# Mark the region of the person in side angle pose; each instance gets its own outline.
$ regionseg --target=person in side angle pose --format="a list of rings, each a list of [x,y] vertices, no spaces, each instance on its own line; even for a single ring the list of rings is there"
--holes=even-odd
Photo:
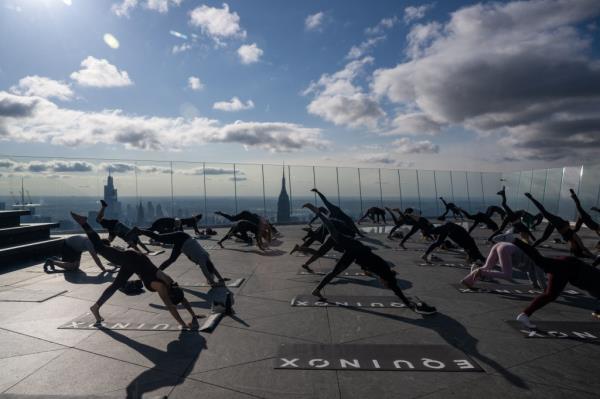
[[[570,227],[570,223],[556,215],[553,214],[546,210],[544,206],[529,193],[525,193],[525,195],[538,209],[548,221],[548,224],[541,238],[534,242],[533,247],[536,247],[549,238],[553,231],[556,229],[564,240],[569,243],[571,252],[574,256],[581,257],[594,258],[594,255],[586,248],[578,235]]]
[[[385,215],[385,210],[381,208],[377,207],[370,207],[365,213],[358,221],[357,223],[359,224],[364,220],[368,218],[369,219],[374,223],[380,224],[381,219],[385,225],[386,224]]]
[[[133,274],[137,275],[148,291],[157,292],[174,319],[185,329],[190,328],[197,317],[188,301],[186,300],[182,290],[167,274],[160,270],[151,262],[147,256],[137,251],[129,249],[125,250],[111,247],[107,240],[101,240],[99,236],[87,222],[87,218],[71,212],[73,219],[81,226],[92,243],[96,252],[110,262],[120,266],[119,270],[114,281],[105,290],[90,310],[99,324],[103,321],[99,311],[101,307],[120,287],[124,285]],[[177,303],[182,303],[192,317],[192,322],[186,324],[181,317],[176,307]]]
[[[141,234],[147,236],[156,241],[165,244],[172,244],[173,248],[170,257],[159,266],[159,270],[164,270],[177,260],[181,253],[185,254],[192,262],[199,266],[209,285],[212,286],[223,286],[226,281],[217,270],[210,258],[210,255],[204,249],[199,242],[188,234],[182,231],[161,234],[157,234],[152,231],[141,229],[134,227],[133,230],[135,234]],[[216,276],[217,282],[214,281]]]
[[[322,288],[330,282],[334,277],[338,275],[346,269],[353,263],[357,264],[366,272],[377,276],[385,287],[393,291],[407,307],[417,313],[424,314],[433,314],[437,312],[436,308],[420,301],[416,302],[407,298],[397,284],[396,274],[385,260],[374,253],[370,248],[359,241],[338,231],[334,223],[332,223],[328,217],[320,213],[317,208],[312,209],[319,215],[323,224],[327,227],[336,245],[343,249],[343,254],[341,258],[330,273],[326,275],[312,293],[315,296],[322,298],[321,292]]]
[[[462,219],[463,217],[460,211],[460,208],[458,207],[453,203],[452,202],[448,203],[445,201],[443,197],[439,197],[445,207],[445,211],[442,215],[438,217],[438,220],[442,220],[441,221],[445,220],[446,215],[450,212],[452,212],[454,218],[457,219],[460,217]]]
[[[160,234],[173,232],[178,231],[183,231],[184,227],[192,228],[198,236],[202,235],[198,228],[198,224],[202,217],[202,214],[198,214],[191,217],[178,219],[177,218],[165,217],[157,219],[154,221],[148,230],[156,232]]]
[[[485,213],[479,212],[476,214],[471,214],[461,208],[460,207],[460,212],[467,218],[473,221],[472,225],[468,231],[469,235],[479,224],[485,224],[486,228],[494,232],[498,229],[498,225]]]
[[[485,259],[478,248],[474,240],[463,227],[451,222],[448,222],[440,226],[433,228],[429,233],[437,237],[437,240],[429,246],[422,257],[423,260],[429,263],[429,256],[435,249],[443,244],[446,240],[448,238],[454,242],[460,247],[464,249],[468,257],[468,262],[485,261]]]
[[[92,243],[86,236],[78,235],[68,237],[64,241],[61,250],[61,259],[48,258],[45,262],[43,268],[45,272],[52,270],[54,271],[56,266],[67,271],[75,271],[79,270],[81,259],[83,252],[89,252],[96,265],[104,272],[109,272],[103,265],[96,252]]]
[[[131,229],[117,219],[108,219],[104,218],[105,211],[108,205],[104,200],[100,200],[101,204],[101,208],[96,218],[96,222],[108,231],[108,241],[112,243],[117,236],[128,244],[128,246],[141,253],[140,246],[147,253],[151,252],[139,239],[136,235],[130,235]]]
[[[312,227],[312,224],[319,219],[318,216],[315,215],[309,222],[308,225],[310,227]],[[324,214],[329,215],[329,211],[324,207],[319,207],[319,210],[324,213]]]

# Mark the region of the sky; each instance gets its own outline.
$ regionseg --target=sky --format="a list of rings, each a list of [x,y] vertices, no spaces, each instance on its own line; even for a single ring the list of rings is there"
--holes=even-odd
[[[0,154],[61,157],[316,165],[487,171],[504,171],[596,162],[600,141],[600,0],[538,0],[503,2],[439,1],[258,1],[127,0],[113,1],[53,0],[0,0]]]

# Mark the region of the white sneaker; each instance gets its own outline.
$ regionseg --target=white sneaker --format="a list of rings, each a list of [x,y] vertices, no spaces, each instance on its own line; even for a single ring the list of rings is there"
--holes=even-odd
[[[526,327],[530,329],[535,329],[537,328],[536,325],[532,324],[529,318],[526,314],[522,313],[517,316],[516,320],[523,324]]]

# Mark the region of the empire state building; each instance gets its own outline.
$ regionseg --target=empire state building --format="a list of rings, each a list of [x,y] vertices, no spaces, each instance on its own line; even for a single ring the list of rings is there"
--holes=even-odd
[[[290,222],[290,215],[291,211],[290,202],[289,196],[286,189],[285,170],[283,168],[282,185],[281,191],[278,198],[278,202],[277,221],[279,223],[286,222]]]

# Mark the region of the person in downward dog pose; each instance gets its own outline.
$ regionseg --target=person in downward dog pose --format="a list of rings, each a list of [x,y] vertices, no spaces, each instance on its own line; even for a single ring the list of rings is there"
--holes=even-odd
[[[532,214],[523,209],[515,212],[515,213],[521,220],[524,225],[529,229],[535,231],[536,227],[540,225],[543,221],[543,217],[542,213],[538,213],[535,215]]]
[[[464,228],[452,222],[448,222],[440,226],[436,227],[428,232],[432,235],[437,236],[437,240],[431,244],[422,257],[423,260],[429,263],[429,256],[435,249],[443,244],[446,240],[448,238],[464,249],[468,257],[468,262],[485,261],[485,259],[478,248],[474,240]]]
[[[506,190],[504,185],[501,190],[496,194],[502,196],[502,207],[506,213],[501,225],[488,239],[488,241],[492,242],[494,237],[504,232],[509,224],[513,225],[517,223],[521,223],[520,217],[508,206],[506,198]],[[530,239],[534,241],[536,240],[532,233],[527,229],[526,233]]]
[[[312,293],[315,296],[322,298],[321,292],[322,288],[330,282],[335,277],[349,267],[352,263],[356,263],[366,272],[377,276],[385,287],[391,289],[407,307],[417,313],[424,314],[433,314],[437,312],[435,308],[420,301],[416,302],[407,298],[397,284],[396,274],[385,260],[374,253],[370,248],[359,241],[338,231],[334,223],[326,216],[322,214],[315,208],[313,208],[329,231],[336,245],[343,249],[343,254],[341,258],[330,273],[326,275]]]
[[[210,286],[223,286],[226,280],[219,273],[211,260],[209,255],[200,244],[199,242],[186,233],[182,231],[161,234],[157,234],[150,230],[140,229],[134,226],[133,231],[136,234],[142,234],[158,242],[165,244],[172,244],[173,248],[170,257],[159,266],[159,270],[164,270],[177,260],[181,253],[185,254],[192,262],[198,265]],[[214,281],[216,276],[217,282]]]
[[[487,208],[485,213],[486,213],[487,216],[492,217],[497,213],[502,219],[506,216],[506,212],[501,208],[497,206],[493,205],[492,205]]]
[[[194,228],[193,229],[198,236],[202,235],[198,228],[198,224],[202,217],[202,214],[198,214],[191,217],[187,218],[178,219],[169,217],[160,218],[154,221],[148,230],[156,232],[160,234],[173,232],[178,231],[183,231],[184,227]]]
[[[458,207],[453,203],[452,202],[448,203],[445,201],[443,197],[439,197],[440,201],[441,200],[445,207],[445,211],[442,215],[438,217],[438,220],[442,220],[441,221],[445,220],[446,215],[450,212],[452,212],[454,218],[456,219],[460,217],[462,219],[463,217],[460,211],[460,208]]]
[[[83,252],[89,252],[96,265],[104,272],[109,272],[103,265],[96,252],[92,243],[86,236],[79,235],[75,235],[65,239],[61,251],[61,258],[60,260],[53,258],[47,259],[43,267],[45,272],[49,272],[49,269],[54,270],[56,266],[63,269],[66,271],[75,271],[79,270],[81,259]]]
[[[108,205],[104,200],[100,200],[101,204],[101,208],[95,220],[104,228],[108,231],[108,241],[112,243],[117,236],[127,243],[129,248],[130,247],[141,253],[140,246],[147,253],[151,252],[139,239],[136,235],[132,235],[130,228],[116,219],[108,219],[104,218],[105,211]]]
[[[578,197],[573,189],[570,189],[571,196],[577,208],[578,216],[574,230],[574,232],[578,232],[583,224],[598,235],[600,235],[600,224],[594,221],[593,219],[583,208]]]
[[[476,214],[471,214],[461,208],[460,207],[460,212],[467,218],[473,221],[472,225],[468,231],[469,235],[479,224],[484,224],[488,229],[494,232],[498,229],[498,225],[485,213],[479,212]]]
[[[411,224],[410,223],[410,222],[403,214],[400,209],[397,208],[393,209],[393,210],[387,207],[385,209],[388,211],[391,216],[394,223],[393,227],[390,231],[387,237],[388,239],[392,239],[393,236],[396,231],[397,230],[406,224],[407,225]],[[394,211],[398,211],[398,217],[394,212]]]
[[[553,214],[546,210],[544,206],[529,193],[525,193],[525,196],[534,203],[534,204],[548,221],[548,224],[541,238],[534,242],[533,247],[536,247],[549,238],[553,231],[556,229],[562,237],[564,241],[568,242],[570,246],[570,250],[573,255],[580,257],[594,258],[593,254],[584,246],[579,236],[570,227],[570,223],[556,215]]]
[[[425,218],[412,213],[408,214],[404,211],[405,220],[409,222],[406,224],[412,224],[412,228],[404,237],[400,242],[399,246],[405,250],[408,249],[403,245],[408,239],[418,231],[421,230],[423,236],[427,238],[432,240],[434,239],[430,232],[435,227]]]
[[[381,208],[377,207],[370,207],[365,213],[358,221],[357,223],[360,224],[363,220],[368,218],[369,219],[374,223],[380,224],[381,219],[385,225],[386,224],[385,215],[385,210]]]
[[[360,230],[354,223],[353,219],[345,213],[340,208],[329,201],[316,187],[310,190],[317,194],[320,198],[323,203],[329,211],[329,217],[334,219],[338,219],[344,222],[348,226],[352,228],[359,236],[363,237],[365,236]]]
[[[517,316],[517,320],[521,322],[524,326],[531,329],[537,328],[529,319],[534,313],[551,302],[555,301],[565,288],[568,283],[578,288],[586,291],[595,298],[600,299],[600,271],[579,259],[575,257],[558,257],[554,258],[542,256],[534,247],[518,239],[512,242],[522,251],[539,267],[545,272],[548,278],[548,284],[544,292],[533,299],[531,303]],[[597,310],[592,314],[596,315],[600,312]]]
[[[230,229],[222,238],[217,244],[224,249],[223,242],[235,236],[243,240],[250,245],[252,244],[252,240],[248,233],[252,233],[255,237],[256,241],[256,245],[262,250],[265,251],[266,249],[263,242],[263,238],[266,234],[264,230],[267,228],[265,224],[258,225],[254,223],[247,220],[240,220],[233,223]]]
[[[186,299],[180,287],[166,274],[155,266],[146,255],[134,250],[124,250],[116,248],[110,246],[107,240],[101,240],[99,236],[87,222],[86,217],[71,212],[73,219],[81,226],[92,243],[96,252],[112,263],[121,266],[115,279],[90,309],[98,324],[103,321],[99,311],[101,307],[118,289],[124,285],[134,273],[138,276],[147,290],[158,293],[158,294],[173,317],[184,329],[191,328],[195,319],[202,316],[197,316]],[[192,322],[186,324],[181,317],[176,307],[177,303],[182,303],[192,317]]]
[[[245,220],[255,224],[259,226],[260,230],[264,232],[264,237],[262,238],[268,242],[271,241],[273,236],[280,234],[278,230],[265,218],[255,213],[245,210],[235,215],[230,215],[226,213],[218,211],[214,213],[223,217],[232,222],[236,222],[238,221]]]

